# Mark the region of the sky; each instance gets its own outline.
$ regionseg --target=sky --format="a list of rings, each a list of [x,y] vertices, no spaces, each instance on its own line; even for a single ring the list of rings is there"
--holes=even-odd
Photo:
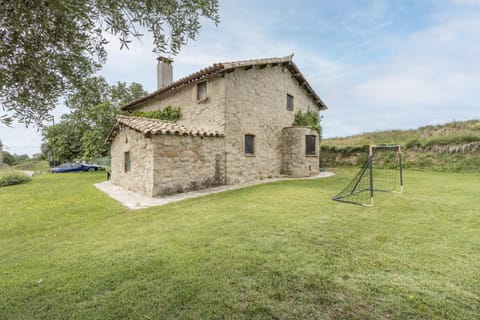
[[[409,129],[427,125],[480,118],[480,0],[429,0],[395,1],[367,0],[363,1],[345,0],[332,1],[304,0],[220,0],[220,22],[217,26],[209,20],[202,20],[202,27],[195,41],[190,41],[174,58],[174,80],[217,62],[285,56],[294,53],[293,61],[328,107],[322,114],[323,138],[342,137],[366,132],[395,129]],[[121,50],[118,39],[110,37],[108,61],[98,74],[105,77],[109,83],[124,82],[138,82],[149,92],[156,90],[156,56],[152,52],[152,38],[147,34],[141,41],[133,41],[129,50]],[[0,123],[0,138],[7,152],[19,154],[40,153],[41,133],[33,128],[26,129],[22,124],[15,124],[12,129]],[[60,106],[54,113],[56,119],[69,110]]]

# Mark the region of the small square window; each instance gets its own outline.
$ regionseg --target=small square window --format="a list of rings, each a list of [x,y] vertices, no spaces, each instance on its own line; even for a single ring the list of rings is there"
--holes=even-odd
[[[203,100],[207,98],[207,85],[206,81],[204,81],[197,84],[197,100],[199,101]]]
[[[305,136],[306,146],[306,155],[309,156],[315,156],[316,154],[316,136],[314,135],[307,135]]]
[[[253,135],[248,134],[246,135],[245,136],[245,154],[248,155],[254,155],[255,153],[254,138],[256,137]]]
[[[128,152],[124,152],[124,172],[130,172],[131,170],[130,153]]]
[[[286,96],[286,102],[287,110],[289,111],[293,111],[294,107],[294,97],[292,95],[288,94]]]

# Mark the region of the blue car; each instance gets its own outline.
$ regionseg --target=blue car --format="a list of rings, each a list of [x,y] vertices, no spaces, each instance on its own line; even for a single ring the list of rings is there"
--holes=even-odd
[[[68,172],[87,171],[95,171],[103,169],[103,167],[96,165],[85,164],[79,163],[64,163],[59,166],[55,167],[50,170],[51,173],[61,173]]]

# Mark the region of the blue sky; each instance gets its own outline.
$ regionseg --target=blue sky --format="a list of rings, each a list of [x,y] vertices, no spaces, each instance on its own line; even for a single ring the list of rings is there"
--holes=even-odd
[[[346,136],[364,132],[391,129],[407,129],[425,125],[480,118],[480,0],[368,1],[341,0],[337,1],[233,0],[220,0],[220,24],[216,27],[211,21],[204,21],[196,41],[190,41],[174,59],[174,79],[179,78],[216,62],[283,56],[295,53],[294,61],[328,107],[322,122],[325,137]],[[155,57],[152,52],[151,37],[147,36],[140,42],[134,42],[129,50],[119,50],[119,42],[112,37],[108,47],[109,60],[100,73],[112,84],[118,81],[141,83],[150,93],[156,86]],[[42,135],[34,129],[26,129],[17,123],[13,129],[0,124],[0,138],[10,153],[38,153]],[[55,112],[57,119],[66,108],[58,108]]]

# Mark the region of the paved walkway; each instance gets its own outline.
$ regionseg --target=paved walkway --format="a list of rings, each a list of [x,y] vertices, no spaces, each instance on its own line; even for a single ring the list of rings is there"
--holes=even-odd
[[[236,185],[227,185],[211,188],[188,192],[167,196],[151,198],[143,195],[126,190],[118,186],[116,186],[107,181],[95,184],[95,187],[104,192],[109,196],[120,202],[125,206],[133,210],[164,205],[170,203],[211,194],[262,184],[279,181],[289,180],[310,179],[317,179],[332,176],[335,174],[331,172],[321,172],[320,174],[312,177],[304,178],[279,178],[269,179]]]
[[[35,172],[34,171],[18,170],[16,171],[18,171],[30,177],[31,177],[33,176]]]

